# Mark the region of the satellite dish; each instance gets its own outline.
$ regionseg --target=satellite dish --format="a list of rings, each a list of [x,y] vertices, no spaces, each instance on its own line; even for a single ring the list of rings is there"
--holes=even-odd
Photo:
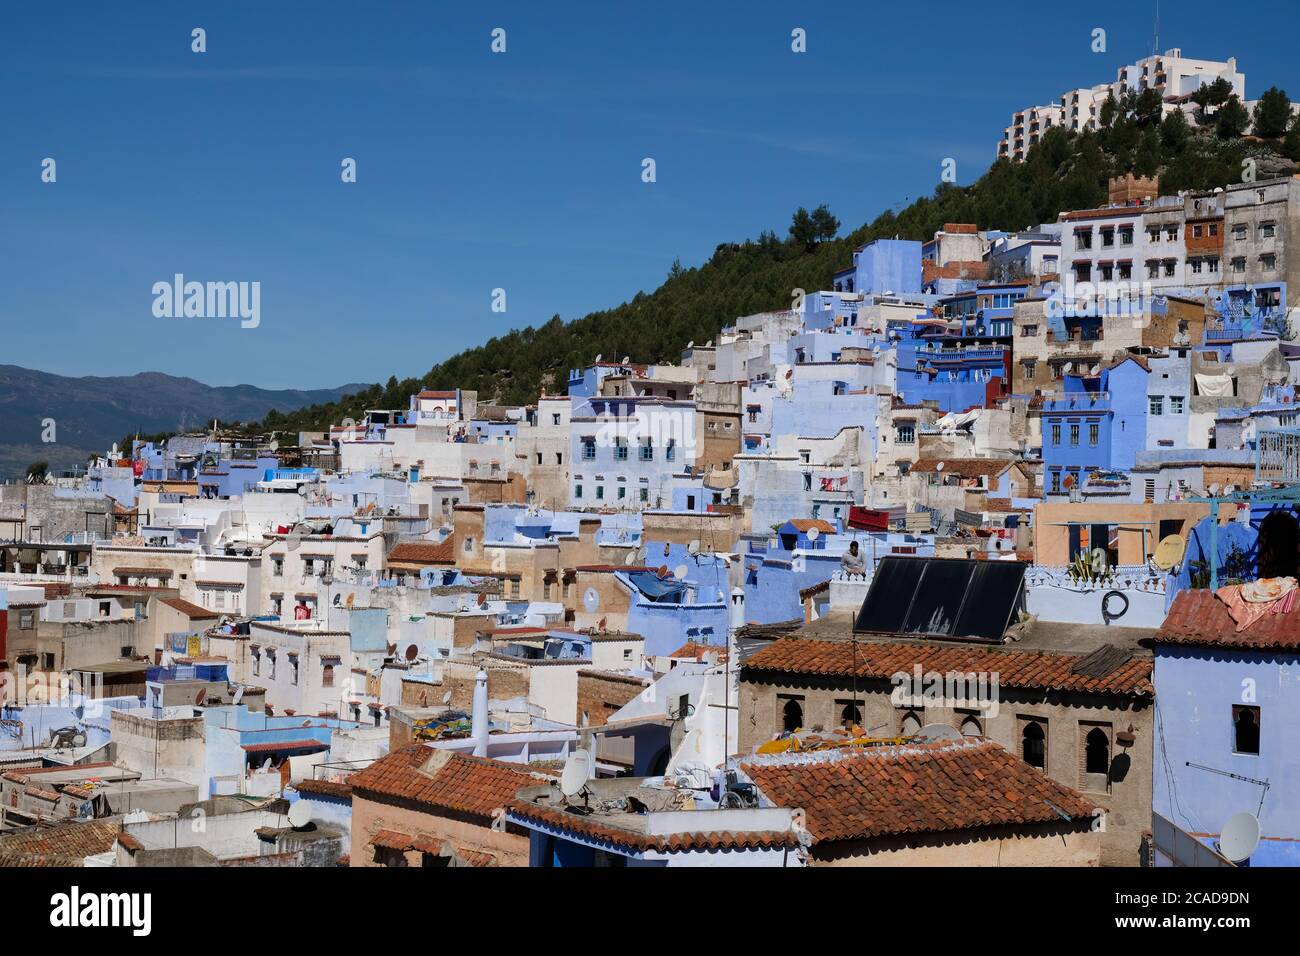
[[[700,552],[700,543],[698,539],[694,539],[689,542],[686,550],[689,555],[693,557],[697,556]]]
[[[1166,571],[1170,570],[1182,560],[1186,549],[1186,540],[1180,535],[1174,534],[1166,537],[1159,542],[1153,557],[1153,562],[1157,568]]]
[[[807,533],[807,537],[810,542],[815,542],[820,537],[821,531],[816,527],[811,527]]]
[[[310,806],[306,802],[299,800],[290,806],[287,816],[292,827],[298,831],[310,825],[312,815]]]
[[[1209,485],[1208,490],[1211,497],[1218,496],[1220,490],[1220,486],[1216,483]]]
[[[237,686],[236,690],[232,698],[232,705],[237,705],[241,702],[245,689],[245,688],[242,684]]]
[[[197,692],[195,698],[195,706],[201,706],[206,696],[206,688],[200,688]]]
[[[414,661],[418,656],[418,647],[414,644],[410,644],[404,652],[405,659],[409,662]]]
[[[449,704],[452,698],[452,692],[448,691],[443,695],[442,699],[442,703],[445,705]]]
[[[673,573],[676,580],[681,581],[685,580],[689,569],[684,563],[675,568]]]
[[[633,565],[636,559],[636,552],[629,552],[625,557],[624,562],[625,566],[629,566]]]
[[[569,756],[562,771],[560,785],[562,793],[567,797],[575,797],[584,790],[591,775],[591,756],[586,750],[578,749]]]
[[[594,587],[589,587],[585,592],[583,596],[583,601],[584,607],[589,613],[593,613],[599,608],[600,604],[599,594]]]
[[[1107,552],[1101,548],[1094,548],[1091,552],[1091,564],[1092,570],[1096,573],[1104,573],[1107,567]]]
[[[1219,851],[1226,858],[1236,864],[1247,860],[1257,847],[1261,836],[1260,824],[1256,816],[1249,812],[1242,812],[1232,816],[1223,826],[1219,841]]]
[[[964,739],[963,735],[957,730],[947,724],[937,723],[932,723],[924,726],[914,735],[915,739],[927,741],[960,740]]]
[[[942,472],[945,464],[942,460],[936,463],[935,468],[936,472]]]

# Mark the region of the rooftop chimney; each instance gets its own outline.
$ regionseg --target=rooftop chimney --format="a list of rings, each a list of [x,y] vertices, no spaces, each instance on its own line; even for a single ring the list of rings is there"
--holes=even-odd
[[[474,742],[473,755],[486,758],[489,732],[488,701],[488,678],[485,670],[481,669],[477,672],[472,702],[471,723],[471,737]]]

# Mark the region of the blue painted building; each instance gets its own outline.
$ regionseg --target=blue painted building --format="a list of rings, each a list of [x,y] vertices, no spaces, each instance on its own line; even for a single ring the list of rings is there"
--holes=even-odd
[[[1064,392],[1044,398],[1041,411],[1045,495],[1068,495],[1072,488],[1080,488],[1089,474],[1098,471],[1126,472],[1135,465],[1137,452],[1145,448],[1148,405],[1147,382],[1148,368],[1134,357],[1128,357],[1095,376],[1066,375],[1063,380]]]

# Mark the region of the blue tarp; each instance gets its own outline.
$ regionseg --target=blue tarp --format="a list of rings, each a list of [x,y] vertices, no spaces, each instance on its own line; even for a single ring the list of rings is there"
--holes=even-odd
[[[631,582],[641,593],[652,601],[669,600],[678,600],[686,588],[685,584],[671,577],[662,579],[654,572],[638,571],[628,573],[628,577]]]

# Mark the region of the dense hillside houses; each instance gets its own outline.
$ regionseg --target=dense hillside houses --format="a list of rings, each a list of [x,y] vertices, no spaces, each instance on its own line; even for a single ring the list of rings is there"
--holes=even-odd
[[[1249,813],[1263,834],[1253,866],[1300,861],[1296,755],[1288,743],[1300,631],[1300,347],[1292,314],[1300,294],[1300,177],[1162,196],[1153,178],[1112,181],[1109,202],[1011,233],[948,222],[925,242],[886,238],[859,247],[826,289],[807,291],[790,308],[728,318],[714,340],[682,343],[681,361],[655,364],[600,356],[522,406],[496,404],[468,389],[422,389],[314,433],[210,430],[110,449],[84,474],[0,487],[0,863],[26,866],[39,856],[85,865],[550,866],[1149,865],[1247,862],[1219,840],[1230,819]],[[1173,51],[1123,70],[1118,82],[1160,89],[1179,102],[1211,76],[1244,87],[1235,65],[1186,60]],[[1071,92],[1036,121],[1082,126],[1099,90]],[[207,824],[174,838],[177,821],[201,813]],[[1002,150],[1019,155],[1018,125]]]

